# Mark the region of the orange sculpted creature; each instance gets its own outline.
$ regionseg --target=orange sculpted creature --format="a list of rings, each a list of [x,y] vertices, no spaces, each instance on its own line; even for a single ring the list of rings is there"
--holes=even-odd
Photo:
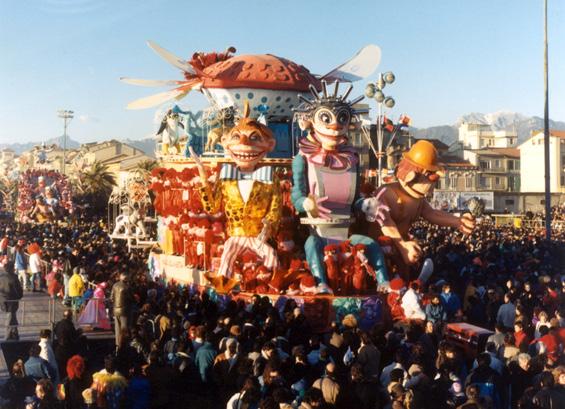
[[[419,245],[409,234],[410,227],[417,219],[421,217],[433,224],[450,227],[454,227],[469,235],[475,227],[475,221],[469,213],[458,217],[443,211],[433,209],[426,199],[433,189],[439,178],[439,174],[442,170],[438,162],[438,154],[434,146],[428,141],[420,140],[412,146],[410,150],[404,154],[396,170],[397,182],[381,186],[376,192],[376,196],[364,204],[367,208],[363,211],[371,216],[367,216],[368,222],[376,222],[371,227],[370,235],[375,239],[379,237],[381,233],[391,239],[396,250],[401,256],[399,261],[405,265],[399,267],[399,272],[408,275],[408,266],[417,263],[423,254]]]

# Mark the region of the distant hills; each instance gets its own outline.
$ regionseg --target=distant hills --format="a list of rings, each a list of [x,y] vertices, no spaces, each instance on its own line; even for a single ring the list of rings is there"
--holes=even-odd
[[[462,116],[452,125],[435,126],[427,128],[413,128],[412,131],[417,139],[422,138],[436,139],[440,140],[448,145],[450,145],[458,139],[458,127],[464,122],[490,125],[493,130],[506,130],[510,131],[515,130],[518,136],[518,143],[522,143],[530,136],[532,131],[543,129],[543,118],[535,116],[529,117],[516,112],[502,111],[487,114],[477,113],[472,113]],[[565,122],[550,120],[550,129],[561,130],[565,130]]]
[[[478,123],[490,125],[493,130],[516,130],[518,137],[518,142],[520,143],[527,139],[533,130],[538,130],[543,129],[543,118],[535,116],[530,117],[519,113],[506,111],[497,111],[499,112],[485,114],[479,113],[472,113],[461,116],[453,125],[443,125],[424,128],[410,128],[417,139],[424,138],[433,139],[437,139],[448,145],[450,145],[458,139],[458,128],[462,122],[473,123]],[[142,150],[146,155],[153,157],[156,144],[156,140],[152,138],[146,138],[137,140],[127,139],[123,139],[122,142]],[[28,150],[42,142],[30,142],[28,143],[11,143],[13,144],[0,143],[0,149],[11,148],[18,154]],[[565,130],[565,122],[550,120],[550,129]],[[80,143],[69,138],[67,138],[67,148],[74,149],[79,147]],[[46,145],[56,143],[62,146],[62,136],[45,141]]]

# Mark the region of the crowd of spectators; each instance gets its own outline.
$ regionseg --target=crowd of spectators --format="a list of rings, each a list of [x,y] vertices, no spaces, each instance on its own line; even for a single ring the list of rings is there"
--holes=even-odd
[[[565,408],[565,262],[565,233],[556,231],[553,242],[544,241],[543,232],[481,223],[471,236],[417,222],[412,232],[436,267],[428,283],[406,283],[400,297],[409,294],[423,315],[420,319],[385,320],[368,330],[361,330],[355,315],[347,315],[324,333],[314,333],[297,302],[290,297],[279,309],[267,297],[253,296],[251,300],[217,298],[215,293],[151,280],[147,273],[145,252],[127,253],[124,246],[109,241],[103,223],[83,220],[71,226],[4,223],[0,228],[9,243],[38,241],[45,263],[61,263],[61,301],[72,306],[65,291],[76,267],[85,283],[105,283],[108,310],[118,330],[115,349],[97,362],[90,357],[84,335],[76,327],[76,311],[69,309],[51,333],[44,329],[25,357],[15,362],[0,392],[5,408],[201,408],[368,408]],[[467,322],[494,332],[474,355],[468,355],[444,337],[449,322]]]

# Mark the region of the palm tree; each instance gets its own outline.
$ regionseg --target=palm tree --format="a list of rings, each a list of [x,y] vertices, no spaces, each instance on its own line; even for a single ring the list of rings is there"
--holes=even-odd
[[[114,175],[108,170],[108,166],[96,160],[93,164],[78,175],[77,188],[84,194],[100,195],[107,198],[111,193],[115,185],[116,187],[116,181]]]
[[[149,180],[151,172],[154,168],[158,167],[158,162],[155,160],[151,159],[147,159],[147,160],[140,161],[133,170],[133,172],[135,172],[141,175],[145,180]]]

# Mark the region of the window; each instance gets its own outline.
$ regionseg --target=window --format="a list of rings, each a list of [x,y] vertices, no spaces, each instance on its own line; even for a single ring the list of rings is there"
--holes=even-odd
[[[515,202],[514,199],[506,199],[505,201],[505,205],[514,205]]]
[[[469,189],[472,188],[472,177],[466,177],[465,180],[465,187]]]
[[[489,178],[482,176],[480,176],[479,181],[479,186],[482,188],[489,188],[490,186],[490,182]]]
[[[499,177],[495,177],[495,185],[498,186],[501,184],[501,178]]]
[[[540,205],[545,205],[545,200],[543,199],[541,200],[540,201]]]
[[[560,182],[561,186],[565,186],[565,176],[563,175],[561,175],[560,178]]]
[[[507,163],[508,170],[513,170],[515,169],[514,164],[514,160],[508,160]]]
[[[450,179],[450,185],[452,189],[457,189],[457,176],[451,176]]]
[[[495,168],[498,169],[501,167],[501,161],[498,159],[496,159],[495,162]]]
[[[488,161],[480,161],[480,168],[483,169],[490,169],[490,162]]]

